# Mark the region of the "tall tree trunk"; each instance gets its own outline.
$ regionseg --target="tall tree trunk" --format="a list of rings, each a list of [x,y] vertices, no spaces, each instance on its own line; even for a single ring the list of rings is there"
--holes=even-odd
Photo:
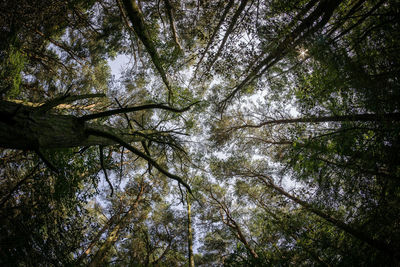
[[[188,226],[188,249],[189,263],[189,267],[193,267],[195,266],[194,262],[193,245],[193,235],[192,231],[191,212],[191,207],[190,198],[188,193],[186,193],[187,210]]]
[[[93,240],[91,242],[87,248],[79,257],[76,261],[75,263],[76,265],[80,265],[83,260],[89,255],[94,247],[98,244],[101,237],[105,232],[107,230],[114,224],[114,222],[120,214],[116,213],[111,217],[97,234]]]
[[[248,251],[255,259],[259,258],[259,257],[255,250],[251,247],[240,226],[231,215],[229,210],[226,204],[220,201],[214,196],[212,192],[210,192],[211,196],[212,199],[216,202],[220,209],[220,213],[221,217],[223,223],[229,227],[231,229],[238,239],[245,247]],[[224,218],[223,213],[225,213],[226,217],[226,219]]]
[[[129,210],[119,219],[115,226],[108,235],[104,243],[100,247],[98,251],[97,251],[89,265],[89,267],[93,267],[102,266],[104,260],[111,248],[118,240],[121,232],[126,226],[133,215],[133,213],[137,208],[142,198],[145,189],[146,188],[142,185],[140,190],[134,202],[131,206]]]
[[[239,92],[243,90],[245,86],[264,73],[283,58],[289,51],[302,43],[307,38],[313,35],[327,23],[333,14],[334,10],[338,7],[341,1],[335,0],[326,0],[324,1],[317,1],[319,2],[312,12],[308,14],[308,16],[302,19],[298,17],[301,22],[295,29],[289,29],[291,33],[286,35],[284,39],[276,45],[274,44],[271,51],[238,85],[235,89],[224,98],[220,103],[220,108],[224,110],[228,102]],[[307,8],[312,8],[315,2],[311,1],[312,5],[307,5]],[[308,12],[301,11],[299,15],[303,15]],[[265,53],[263,51],[260,59]]]
[[[111,248],[119,238],[121,230],[123,229],[127,221],[131,216],[133,212],[133,209],[131,209],[122,217],[112,230],[107,237],[105,241],[96,253],[93,258],[89,265],[89,267],[93,267],[102,266],[102,264],[104,260]]]
[[[235,26],[237,21],[244,10],[248,1],[249,0],[241,0],[241,2],[238,8],[233,16],[228,28],[225,32],[224,36],[215,55],[209,64],[207,68],[207,72],[209,72],[211,69],[213,65],[220,55],[225,46],[226,42],[227,41],[229,36],[232,32]]]
[[[145,47],[152,60],[152,61],[160,75],[170,94],[172,94],[170,82],[169,81],[163,66],[162,61],[158,53],[150,35],[148,33],[147,27],[144,20],[142,12],[140,10],[136,0],[122,0],[124,5],[127,16],[132,24],[133,29]]]
[[[101,130],[120,137],[125,131],[101,125],[90,124],[82,120],[78,117],[70,115],[66,115],[52,114],[48,112],[42,112],[41,107],[31,107],[7,101],[0,101],[0,147],[6,148],[30,150],[56,148],[65,148],[83,146],[101,145],[106,146],[116,144],[116,141],[100,136],[91,135],[87,133],[89,129]],[[136,141],[140,141],[144,138],[129,136],[129,142]]]
[[[228,4],[227,4],[221,17],[220,18],[220,19],[217,26],[215,27],[213,32],[211,36],[203,53],[202,53],[200,58],[197,64],[196,68],[194,72],[193,77],[196,77],[197,72],[205,55],[207,54],[209,49],[222,25],[225,20],[226,17],[232,7],[234,3],[234,0],[229,0]]]
[[[238,126],[231,127],[230,130],[245,128],[260,128],[267,125],[293,124],[296,123],[311,123],[334,122],[357,121],[400,121],[400,113],[375,114],[371,113],[366,113],[364,114],[360,114],[338,115],[331,116],[311,117],[294,118],[288,119],[284,119],[270,120],[262,122],[258,124],[246,124]]]
[[[330,223],[349,234],[366,243],[380,251],[395,258],[400,257],[392,249],[390,246],[380,240],[374,239],[362,232],[337,219],[308,203],[292,195],[287,192],[282,188],[276,185],[271,181],[269,177],[265,177],[261,175],[258,175],[258,178],[268,187],[285,196],[299,205]]]

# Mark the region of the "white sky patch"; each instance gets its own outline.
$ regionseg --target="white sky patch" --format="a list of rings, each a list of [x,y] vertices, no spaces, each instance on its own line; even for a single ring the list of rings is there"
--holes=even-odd
[[[113,60],[109,59],[108,62],[109,65],[111,69],[111,73],[114,77],[115,75],[115,79],[119,79],[120,78],[123,71],[128,67],[131,60],[131,59],[129,56],[125,55],[117,55]]]

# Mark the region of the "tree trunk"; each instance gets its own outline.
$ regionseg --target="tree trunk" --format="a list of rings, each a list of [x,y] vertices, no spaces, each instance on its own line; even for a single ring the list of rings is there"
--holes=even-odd
[[[366,113],[364,114],[360,114],[338,115],[331,116],[311,117],[307,117],[286,119],[270,120],[262,122],[258,124],[246,124],[239,126],[235,126],[230,129],[253,128],[260,128],[267,125],[293,124],[296,123],[313,123],[334,122],[357,121],[400,121],[400,113],[392,113],[380,114]]]
[[[31,107],[7,101],[0,101],[0,147],[6,148],[30,150],[56,148],[66,148],[84,146],[101,145],[106,146],[116,144],[117,142],[108,138],[87,134],[88,130],[92,129],[104,131],[119,136],[123,135],[123,131],[106,126],[90,124],[81,120],[77,116],[67,115],[52,114],[48,112],[44,112],[38,107]],[[139,141],[143,138],[129,136],[129,142],[135,141]]]
[[[390,246],[379,240],[374,239],[370,237],[366,234],[333,217],[326,213],[314,207],[310,204],[290,194],[280,187],[271,182],[266,180],[266,178],[259,176],[259,179],[268,187],[276,191],[290,199],[304,208],[309,211],[320,217],[340,229],[362,241],[377,249],[382,252],[395,258],[399,257],[390,247]]]
[[[171,93],[171,86],[163,66],[162,67],[162,62],[160,57],[152,40],[151,36],[149,36],[142,12],[140,10],[136,0],[122,0],[124,5],[127,16],[132,24],[133,29],[145,47],[152,60],[152,61],[160,75],[163,81],[170,93]]]
[[[117,242],[120,236],[121,232],[126,226],[133,215],[133,213],[137,208],[141,200],[144,193],[144,186],[142,186],[134,202],[131,206],[129,210],[119,219],[115,226],[108,235],[104,243],[100,247],[98,251],[97,251],[89,265],[91,267],[103,266],[103,262],[108,253],[113,245]]]
[[[208,72],[212,69],[211,68],[216,61],[220,55],[225,46],[226,42],[227,41],[229,36],[232,32],[235,26],[237,21],[244,10],[248,1],[249,0],[241,0],[241,2],[238,8],[233,16],[231,21],[229,25],[227,30],[226,30],[223,38],[221,44],[220,44],[218,49],[212,60],[209,64],[207,68],[207,72]]]
[[[170,26],[172,33],[174,42],[179,50],[182,51],[183,51],[183,49],[179,41],[178,37],[175,23],[173,13],[173,7],[170,1],[168,0],[164,0],[164,2],[168,19],[169,19]]]
[[[191,205],[188,192],[187,194],[186,192],[187,209],[188,223],[188,249],[189,263],[189,267],[193,267],[195,266],[194,262],[193,245],[193,235],[192,231],[191,212]]]
[[[152,158],[134,147],[129,143],[134,142],[144,141],[146,135],[158,132],[154,130],[135,132],[136,131],[115,128],[104,125],[89,124],[88,122],[99,118],[104,118],[114,115],[121,114],[143,110],[162,109],[180,113],[186,111],[194,104],[182,109],[177,109],[160,104],[150,104],[134,107],[117,109],[79,117],[71,115],[67,115],[51,114],[49,111],[56,106],[64,102],[70,102],[75,100],[89,98],[83,94],[82,96],[64,96],[54,99],[39,107],[31,107],[7,101],[0,101],[0,147],[13,149],[34,150],[41,156],[40,149],[61,148],[66,148],[82,146],[91,146],[95,145],[104,146],[119,144],[145,160],[166,176],[177,181],[184,186],[191,193],[190,186],[178,176],[170,173],[162,167]],[[42,156],[42,158],[51,169],[50,165]]]
[[[79,257],[76,261],[76,265],[80,265],[81,262],[90,254],[92,249],[98,244],[101,237],[104,233],[107,230],[111,227],[119,214],[114,214],[106,223],[91,242],[88,247]]]
[[[236,234],[238,238],[244,245],[251,255],[256,259],[259,257],[258,255],[252,247],[251,247],[243,233],[239,225],[232,219],[231,219],[234,225],[236,232]]]
[[[298,18],[301,22],[295,29],[289,29],[291,33],[286,35],[285,39],[273,46],[271,51],[249,74],[237,87],[220,102],[221,108],[224,109],[226,105],[238,92],[242,91],[244,87],[255,79],[263,74],[274,65],[280,61],[289,51],[302,43],[307,38],[313,35],[327,23],[333,14],[334,10],[338,7],[341,1],[333,0],[327,0],[323,1],[318,1],[318,5],[314,9],[306,18],[300,18],[307,12],[301,11]],[[305,7],[310,9],[314,7],[315,1],[311,1],[311,4]],[[260,58],[266,53],[263,51]]]
[[[123,228],[124,224],[126,221],[126,219],[130,218],[129,214],[130,216],[134,210],[130,210],[127,214],[123,216],[117,224],[112,230],[108,236],[106,240],[94,256],[90,264],[89,263],[89,267],[93,267],[102,266],[104,259],[107,255],[113,244],[118,240],[120,233],[121,229]]]

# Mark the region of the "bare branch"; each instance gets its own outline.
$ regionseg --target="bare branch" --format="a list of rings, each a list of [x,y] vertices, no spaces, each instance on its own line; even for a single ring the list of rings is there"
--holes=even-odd
[[[92,135],[98,136],[110,139],[123,146],[127,149],[131,151],[133,153],[149,162],[151,164],[159,171],[168,177],[175,180],[179,183],[181,184],[192,194],[190,187],[187,183],[182,180],[182,178],[176,175],[172,174],[159,165],[156,161],[144,153],[127,143],[119,137],[113,134],[94,129],[87,129],[86,132],[87,134]]]
[[[113,195],[114,190],[112,184],[109,179],[108,176],[104,163],[104,157],[103,150],[103,146],[99,146],[100,156],[100,161],[101,167],[104,173],[105,178],[110,187],[111,191],[110,196],[111,198]]]
[[[118,114],[128,113],[138,111],[152,109],[159,109],[166,110],[179,113],[184,112],[190,109],[191,107],[200,102],[196,102],[182,109],[178,109],[168,106],[161,104],[147,104],[139,106],[124,108],[116,109],[88,115],[85,115],[79,118],[81,121],[85,121],[92,120],[98,118],[106,117]]]
[[[88,61],[80,57],[73,51],[69,48],[63,44],[46,35],[37,29],[35,27],[34,31],[41,36],[49,41],[53,44],[62,49],[66,52],[75,60],[81,65],[83,65],[83,62],[87,62]],[[30,27],[25,24],[29,29]]]
[[[245,128],[260,128],[267,125],[289,124],[298,123],[312,123],[333,122],[356,121],[400,121],[400,113],[395,113],[377,114],[367,113],[365,114],[355,114],[343,115],[331,116],[311,117],[307,117],[287,119],[271,120],[265,121],[258,124],[246,124],[238,126],[231,127],[228,131],[230,131]]]
[[[229,26],[225,33],[225,34],[217,52],[208,67],[207,71],[209,71],[212,67],[212,66],[218,58],[223,49],[228,38],[230,34],[233,30],[239,17],[244,10],[248,0],[242,0],[240,4],[240,5],[235,13]]]

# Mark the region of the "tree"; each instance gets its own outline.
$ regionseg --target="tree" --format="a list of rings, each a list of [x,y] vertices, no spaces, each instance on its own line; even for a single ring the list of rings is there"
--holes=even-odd
[[[253,1],[175,1],[98,0],[94,1],[23,1],[0,2],[0,170],[1,264],[6,265],[92,265],[118,266],[133,265],[177,266],[310,265],[399,265],[399,147],[399,40],[399,4],[395,1],[362,0],[358,1]],[[118,75],[111,62],[126,62]]]

